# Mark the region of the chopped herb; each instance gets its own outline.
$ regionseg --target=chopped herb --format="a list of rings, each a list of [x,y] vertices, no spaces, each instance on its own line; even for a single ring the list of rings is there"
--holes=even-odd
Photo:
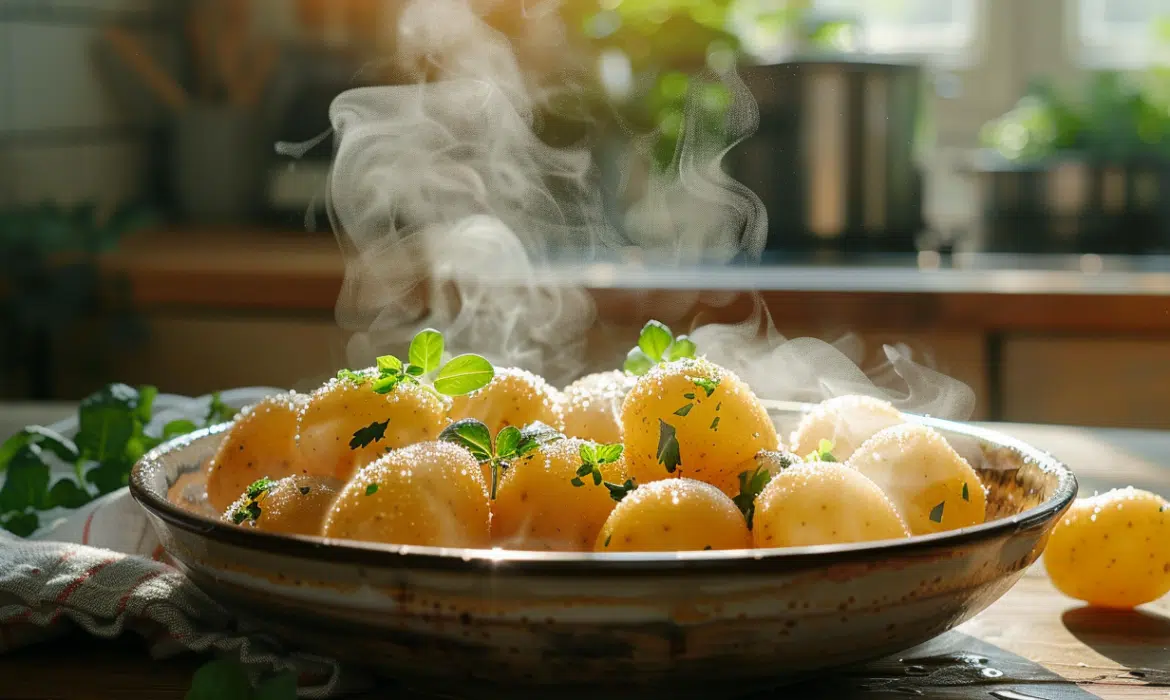
[[[640,376],[646,374],[654,366],[660,363],[695,357],[697,350],[695,343],[685,335],[674,337],[669,327],[656,320],[651,320],[644,326],[639,335],[637,346],[628,352],[623,368],[629,373]]]
[[[710,430],[717,431],[720,420],[720,416],[716,416],[713,420],[710,426]]]
[[[713,550],[713,547],[710,545],[708,545],[704,547],[703,551],[709,551]]]
[[[612,534],[608,534],[604,541],[604,547],[609,547],[611,542]]]
[[[383,439],[390,419],[380,422],[376,421],[365,427],[361,428],[354,432],[348,446],[352,449],[364,448],[372,443],[377,442]]]
[[[703,377],[693,378],[692,382],[697,386],[703,390],[708,398],[711,397],[720,384],[720,380]]]
[[[835,446],[832,440],[825,439],[820,439],[817,450],[807,455],[806,459],[810,461],[817,461],[834,463],[838,461],[832,453]]]
[[[267,477],[263,477],[249,485],[246,490],[246,497],[250,499],[257,499],[263,494],[271,489],[275,482]]]
[[[534,422],[522,430],[511,426],[501,429],[494,441],[487,426],[478,420],[470,418],[458,421],[442,431],[438,439],[459,445],[468,450],[480,464],[489,463],[491,474],[491,499],[496,497],[500,472],[509,468],[509,461],[522,457],[543,445],[564,438],[563,434],[540,422]]]
[[[941,523],[943,516],[945,501],[938,503],[930,512],[929,518],[932,522]]]
[[[311,487],[300,487],[299,491],[303,495],[308,495],[311,491]]]
[[[969,491],[968,484],[964,481],[962,488],[961,496],[964,501],[970,501],[969,495]]]
[[[368,496],[375,494],[379,488],[379,484],[375,482],[368,485],[365,490],[365,495]]]
[[[617,484],[609,482],[604,482],[604,485],[607,489],[611,498],[617,502],[621,502],[626,496],[637,488],[636,480],[631,478],[626,480],[623,484]]]
[[[684,398],[688,399],[689,400],[694,400],[696,397],[694,393],[686,393],[685,395],[684,393]]]
[[[715,409],[717,412],[720,411],[721,407],[721,402],[718,402]]]
[[[236,526],[248,521],[255,522],[261,517],[262,511],[258,503],[254,500],[249,500],[234,511],[232,515],[232,521]]]
[[[683,417],[687,416],[694,406],[694,403],[688,403],[674,412],[674,415],[678,416]]]
[[[587,442],[581,445],[578,452],[582,462],[571,482],[575,486],[580,487],[584,485],[583,477],[591,476],[594,485],[602,485],[604,480],[600,466],[617,462],[622,456],[624,449],[621,444],[599,445]]]
[[[658,448],[657,449],[657,461],[666,467],[667,472],[672,473],[681,465],[680,447],[676,435],[676,431],[674,427],[660,419]]]
[[[360,386],[366,382],[367,378],[358,373],[348,369],[340,369],[337,374],[337,380],[350,383],[356,386]]]
[[[738,477],[741,492],[732,500],[743,514],[749,528],[752,528],[754,515],[755,501],[774,476],[771,471],[761,464],[753,471],[747,471],[740,473]]]

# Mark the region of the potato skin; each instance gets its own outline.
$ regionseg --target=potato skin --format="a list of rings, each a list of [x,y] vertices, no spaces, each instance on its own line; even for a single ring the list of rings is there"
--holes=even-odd
[[[324,537],[394,544],[460,548],[486,548],[490,546],[490,519],[488,488],[479,465],[466,449],[446,442],[425,442],[395,450],[359,470],[341,492],[326,516],[322,531]]]
[[[560,430],[563,426],[563,417],[560,404],[559,392],[541,377],[530,372],[516,368],[496,368],[494,377],[488,385],[467,395],[455,397],[450,412],[452,421],[474,418],[484,423],[495,436],[503,427],[512,426],[521,428],[538,421]]]
[[[620,419],[621,407],[626,396],[637,382],[637,376],[619,370],[588,375],[565,387],[561,396],[561,403],[564,419],[564,432],[570,436],[605,444],[622,442],[622,431]]]
[[[298,439],[303,460],[308,473],[348,480],[361,467],[379,458],[389,450],[435,439],[450,422],[447,414],[450,403],[427,388],[408,382],[401,383],[386,395],[376,394],[369,382],[359,385],[352,381],[335,379],[314,392],[302,411],[298,423]],[[383,438],[352,450],[349,443],[356,432],[374,423],[388,421]],[[374,373],[367,369],[362,375],[370,376]]]
[[[304,468],[296,441],[297,415],[307,397],[294,393],[267,397],[257,404],[242,411],[228,430],[210,462],[206,486],[208,501],[215,512],[221,513],[240,496],[249,485],[261,478],[278,479],[301,472]]]
[[[255,501],[260,510],[259,517],[242,521],[239,526],[267,532],[319,536],[326,513],[331,507],[343,484],[334,478],[308,475],[293,475],[276,481]],[[226,510],[222,518],[228,522],[234,522],[233,515],[238,509],[248,505],[251,500],[245,493]]]
[[[760,451],[778,449],[779,441],[772,420],[746,384],[731,372],[708,361],[687,359],[658,365],[640,378],[623,403],[621,418],[628,473],[642,486],[662,479],[685,477],[710,483],[726,490],[734,487],[733,495],[738,492],[736,468]],[[669,430],[673,430],[681,459],[673,473],[659,457],[659,447]]]
[[[914,535],[946,531],[979,524],[985,521],[986,493],[978,475],[938,432],[926,426],[906,423],[883,430],[866,441],[846,463],[868,477],[884,491]]]
[[[727,495],[712,485],[691,479],[680,478],[662,480],[639,486],[616,506],[602,528],[595,545],[596,552],[680,551],[697,550],[734,550],[751,548],[752,540],[743,515]]]
[[[580,447],[588,442],[577,439],[565,439],[552,442],[516,461],[510,466],[500,484],[496,499],[492,504],[492,540],[494,546],[517,550],[558,551],[591,551],[603,525],[616,504],[605,485],[594,485],[592,478],[585,478],[583,486],[576,487],[570,482],[583,462],[579,454]],[[604,481],[621,484],[626,480],[624,462],[620,460],[600,467]]]
[[[893,505],[877,485],[855,470],[836,463],[813,462],[801,464],[785,470],[775,476],[756,499],[753,527],[753,540],[757,548],[784,547],[840,544],[910,537],[910,531]]]
[[[904,416],[889,402],[869,396],[859,395],[845,395],[823,401],[803,417],[790,439],[791,450],[803,456],[816,451],[822,439],[833,442],[833,457],[841,462],[847,461],[861,444],[881,430],[906,422]]]
[[[1132,608],[1158,599],[1170,591],[1170,502],[1152,493],[1128,487],[1076,501],[1053,529],[1044,554],[1045,567],[1055,587],[1064,594],[1095,606],[1113,608]]]

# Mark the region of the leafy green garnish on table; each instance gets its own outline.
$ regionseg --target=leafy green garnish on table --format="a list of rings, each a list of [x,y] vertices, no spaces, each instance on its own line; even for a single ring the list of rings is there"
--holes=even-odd
[[[373,391],[380,394],[389,394],[400,384],[409,383],[432,387],[436,392],[449,396],[459,396],[467,394],[486,386],[494,377],[494,369],[489,361],[479,355],[471,354],[459,355],[443,365],[444,340],[441,333],[433,329],[426,329],[417,333],[410,344],[407,363],[392,355],[379,356],[376,360],[375,375],[343,369],[337,373],[338,379],[360,386],[371,382]],[[429,380],[429,385],[422,383]]]
[[[291,672],[283,672],[269,677],[253,688],[247,672],[243,666],[236,662],[224,660],[216,660],[207,663],[197,670],[192,680],[192,685],[185,696],[185,700],[294,700],[297,696],[297,685],[296,676]]]
[[[118,490],[127,484],[132,467],[146,452],[167,440],[200,428],[193,421],[177,420],[167,424],[160,435],[147,434],[146,427],[151,419],[158,390],[150,385],[136,388],[123,384],[110,384],[82,401],[78,410],[78,431],[73,441],[42,426],[30,426],[10,437],[0,447],[0,474],[4,474],[4,483],[0,490],[0,527],[21,536],[29,536],[41,526],[39,512],[58,508],[77,509],[102,495]],[[237,410],[228,407],[217,394],[212,397],[206,425],[232,420]],[[53,480],[52,475],[56,467],[71,465],[74,474]]]
[[[696,357],[697,348],[694,342],[685,335],[675,337],[667,325],[652,319],[643,328],[639,335],[637,347],[630,350],[624,364],[625,371],[638,376],[644,375],[657,364],[676,360]]]
[[[466,448],[480,464],[488,463],[491,473],[490,498],[496,498],[500,474],[510,466],[510,462],[534,451],[542,445],[565,438],[563,434],[542,422],[536,421],[521,429],[511,425],[500,429],[493,442],[489,427],[472,417],[455,422],[440,433],[439,439]]]

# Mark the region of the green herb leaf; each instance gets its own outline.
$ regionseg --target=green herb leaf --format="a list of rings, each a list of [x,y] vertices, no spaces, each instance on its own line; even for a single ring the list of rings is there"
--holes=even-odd
[[[275,482],[267,477],[263,477],[255,481],[247,487],[245,493],[247,498],[256,499],[271,489]]]
[[[705,392],[706,397],[710,398],[718,387],[721,380],[716,380],[704,377],[691,379],[694,384]]]
[[[608,548],[610,545],[612,534],[608,534],[606,538],[603,546]]]
[[[5,481],[0,490],[0,513],[33,509],[40,510],[49,506],[50,467],[40,446],[31,444],[21,447],[9,462]]]
[[[582,479],[578,477],[575,477],[570,480],[570,483],[575,487],[583,487],[584,483]]]
[[[961,496],[964,501],[970,501],[968,484],[964,481],[962,488]]]
[[[740,488],[740,493],[733,500],[744,516],[750,530],[753,525],[755,502],[758,497],[771,480],[773,476],[770,470],[761,465],[756,467],[755,471],[747,471],[740,473],[738,477]]]
[[[380,374],[384,376],[388,374],[400,374],[403,370],[403,363],[397,357],[390,355],[380,356],[376,358],[376,366]]]
[[[838,461],[832,453],[835,446],[833,441],[826,439],[820,439],[817,450],[807,455],[805,459],[809,461],[817,461],[821,462],[834,463]]]
[[[256,688],[252,700],[295,700],[297,696],[297,679],[294,673],[286,671],[263,681]]]
[[[660,419],[658,448],[657,449],[657,461],[666,467],[667,472],[672,473],[681,465],[680,447],[676,435],[676,431],[674,427]]]
[[[564,435],[559,431],[539,421],[535,421],[521,430],[521,439],[516,448],[516,457],[523,456],[535,450],[544,445],[563,439]]]
[[[420,377],[427,373],[423,367],[413,364],[408,364],[405,369],[405,373],[410,376],[415,378]]]
[[[644,376],[657,363],[638,348],[630,350],[623,364],[623,369],[629,373],[638,376]]]
[[[92,500],[91,494],[71,478],[64,478],[54,483],[49,493],[49,506],[74,509],[84,506]]]
[[[66,463],[76,462],[81,457],[77,447],[74,442],[47,428],[36,426],[29,426],[8,438],[0,447],[0,471],[2,471],[18,450],[27,445],[36,445],[42,449],[51,453]]]
[[[162,436],[164,440],[170,440],[177,437],[191,433],[198,429],[198,426],[192,421],[184,419],[178,419],[168,422],[164,427]]]
[[[400,382],[402,378],[398,375],[393,375],[382,376],[373,381],[372,389],[375,393],[384,395],[393,391]]]
[[[39,516],[34,512],[13,512],[0,517],[0,527],[19,537],[27,537],[33,534],[40,527]]]
[[[208,663],[199,668],[194,675],[190,688],[184,700],[252,700],[253,690],[247,673],[240,664],[224,660],[216,660]]]
[[[238,414],[238,410],[229,406],[223,402],[219,393],[212,394],[208,414],[206,420],[206,425],[209,426],[233,421]]]
[[[617,462],[621,457],[624,451],[623,445],[619,443],[600,445],[596,448],[597,462],[600,464],[609,464]]]
[[[668,349],[665,355],[665,359],[672,361],[683,359],[692,359],[696,357],[697,347],[693,341],[687,336],[683,335],[675,339]]]
[[[444,339],[441,333],[433,329],[425,329],[417,334],[412,340],[409,351],[409,361],[411,365],[420,367],[424,375],[439,369],[444,349]]]
[[[592,465],[596,464],[598,459],[597,447],[594,443],[586,442],[579,447],[579,455],[582,461],[587,465]]]
[[[662,323],[652,319],[643,327],[638,339],[638,346],[644,354],[655,362],[663,360],[666,352],[674,340],[670,329]]]
[[[368,378],[361,374],[348,369],[340,369],[337,374],[337,380],[350,383],[356,386],[360,386],[366,382]]]
[[[490,432],[486,425],[476,419],[468,418],[456,422],[449,426],[440,433],[439,439],[448,442],[459,445],[467,449],[479,463],[490,461],[495,456]]]
[[[249,500],[237,508],[232,515],[232,522],[238,526],[248,521],[255,522],[262,516],[262,510],[259,504],[254,500]]]
[[[375,482],[368,484],[364,492],[367,497],[374,494],[379,490],[379,484]]]
[[[136,415],[139,397],[138,391],[124,384],[112,384],[84,399],[78,409],[79,426],[75,441],[83,459],[102,463],[125,456],[127,444],[143,428]]]
[[[366,447],[373,442],[377,442],[383,439],[390,419],[388,419],[380,422],[375,421],[365,427],[361,428],[354,432],[349,444],[350,449],[357,449]]]
[[[496,457],[500,459],[509,459],[515,456],[522,437],[521,431],[517,428],[513,426],[507,426],[498,433],[495,440],[496,448]]]
[[[720,417],[716,416],[713,420],[711,424],[709,429],[717,432],[720,421]]]
[[[306,486],[304,487],[300,487],[299,490],[302,495],[308,495],[311,491],[311,487]]]
[[[929,514],[929,518],[932,522],[941,523],[943,516],[945,501],[941,502],[932,509]]]
[[[694,403],[688,403],[674,412],[674,415],[678,416],[683,417],[687,416],[694,406]]]
[[[694,393],[686,393],[685,395],[684,393],[684,398],[688,399],[693,401],[696,397]]]
[[[588,475],[592,473],[594,468],[594,464],[590,462],[586,462],[579,466],[576,472],[576,477],[583,477]]]
[[[464,354],[453,359],[441,368],[434,382],[434,388],[439,392],[448,396],[458,396],[468,394],[485,386],[491,382],[494,377],[494,368],[486,359],[478,355],[470,354]]]
[[[620,502],[630,493],[634,491],[637,487],[635,479],[628,479],[622,484],[616,484],[609,482],[605,482],[605,486],[609,492],[610,497],[616,502]]]

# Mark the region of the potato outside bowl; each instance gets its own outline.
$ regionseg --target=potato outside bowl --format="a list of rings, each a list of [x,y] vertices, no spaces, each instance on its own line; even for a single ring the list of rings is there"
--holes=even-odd
[[[320,538],[275,535],[227,525],[193,507],[200,469],[214,451],[226,426],[207,429],[162,445],[143,458],[131,475],[130,490],[147,512],[171,558],[210,596],[292,644],[368,668],[412,685],[489,693],[538,686],[564,694],[734,692],[782,683],[811,672],[878,658],[917,645],[971,618],[1005,593],[1040,555],[1053,525],[1074,499],[1078,485],[1070,471],[1047,454],[1005,436],[975,427],[931,418],[908,417],[940,430],[977,471],[988,488],[987,522],[975,527],[899,541],[767,550],[638,554],[541,553],[492,550],[459,550],[327,541]],[[769,410],[785,435],[808,406],[774,402]]]

